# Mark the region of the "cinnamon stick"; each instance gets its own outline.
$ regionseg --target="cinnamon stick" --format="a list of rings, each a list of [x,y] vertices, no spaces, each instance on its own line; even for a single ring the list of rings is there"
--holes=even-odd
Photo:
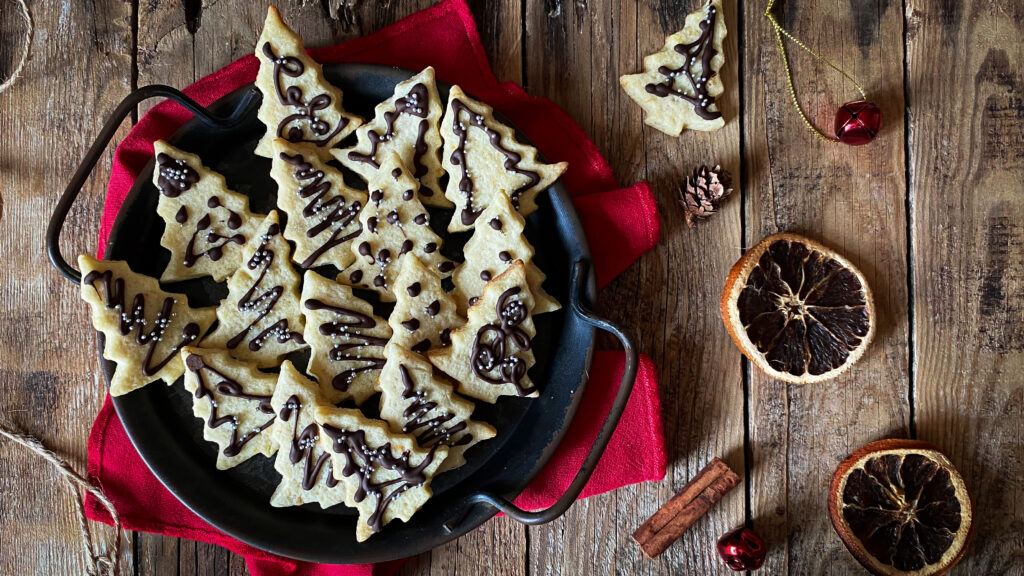
[[[709,463],[671,499],[633,533],[632,537],[640,546],[647,557],[654,558],[661,554],[727,493],[739,484],[740,478],[721,459],[716,457]]]

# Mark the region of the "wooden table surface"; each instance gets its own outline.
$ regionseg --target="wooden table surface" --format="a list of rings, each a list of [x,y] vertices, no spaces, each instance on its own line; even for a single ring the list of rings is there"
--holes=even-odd
[[[628,328],[659,368],[670,465],[665,479],[585,500],[550,525],[526,528],[504,518],[408,563],[402,574],[729,574],[713,551],[716,537],[747,521],[771,547],[763,574],[862,574],[828,524],[826,486],[839,460],[867,441],[889,436],[916,437],[938,444],[961,470],[974,500],[974,538],[955,575],[1024,574],[1024,67],[1024,2],[973,0],[788,0],[778,5],[782,25],[860,79],[884,113],[885,127],[877,142],[859,149],[821,143],[806,130],[792,107],[763,1],[725,2],[728,27],[722,108],[728,123],[721,131],[668,137],[643,125],[641,110],[627,99],[616,82],[679,28],[696,1],[610,0],[477,0],[471,5],[495,73],[561,105],[593,139],[623,185],[648,180],[661,209],[662,241],[601,293],[599,309]],[[182,87],[252,51],[265,14],[265,1],[207,0],[195,22],[186,23],[181,0],[30,1],[36,30],[25,75],[0,101],[0,419],[36,435],[84,469],[87,433],[104,395],[92,330],[76,289],[48,266],[43,249],[45,225],[56,199],[113,106],[135,87],[157,82]],[[745,248],[772,232],[802,232],[843,252],[867,275],[879,309],[879,335],[856,369],[829,383],[800,387],[771,380],[742,360],[718,318],[717,301],[728,269]],[[0,446],[0,572],[8,574],[84,574],[71,498],[49,468],[5,441]],[[645,559],[628,535],[714,456],[722,456],[746,480],[660,558]],[[131,574],[244,574],[242,558],[214,546],[144,534],[129,534],[123,559]],[[348,23],[329,19],[323,6],[343,0],[277,2],[314,48],[372,32],[432,3],[428,0],[358,0]],[[720,163],[736,176],[738,191],[718,215],[693,231],[685,226],[675,188],[695,165]],[[838,105],[857,96],[851,85],[803,52],[791,52],[795,79],[810,117],[827,128]],[[109,150],[73,210],[64,235],[64,253],[93,252],[112,154]],[[12,0],[0,0],[0,77],[6,77],[19,53],[15,38],[24,29]]]

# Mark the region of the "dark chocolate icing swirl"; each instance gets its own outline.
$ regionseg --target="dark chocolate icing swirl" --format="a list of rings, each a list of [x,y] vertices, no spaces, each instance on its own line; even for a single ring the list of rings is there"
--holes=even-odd
[[[315,486],[323,470],[324,484],[329,488],[333,488],[338,484],[338,480],[333,476],[329,453],[320,449],[318,442],[320,427],[315,423],[310,423],[300,433],[299,428],[300,414],[303,407],[297,395],[291,395],[277,415],[284,421],[289,422],[294,416],[292,439],[289,450],[289,460],[292,465],[304,462],[301,486],[303,490],[309,491]]]
[[[271,396],[246,394],[240,383],[205,363],[202,357],[196,354],[190,354],[186,360],[186,368],[197,375],[197,387],[193,397],[197,399],[207,398],[211,409],[207,424],[210,428],[217,428],[227,424],[232,431],[231,440],[221,453],[228,457],[237,456],[247,443],[271,426],[276,418],[271,402]],[[270,418],[259,426],[239,436],[239,421],[237,415],[218,416],[219,408],[214,392],[223,396],[245,399],[257,403],[255,409],[264,414],[269,414]],[[220,379],[212,390],[208,387],[203,372],[208,371]]]
[[[285,162],[294,167],[293,177],[300,182],[306,182],[298,191],[299,197],[307,201],[301,212],[302,216],[308,220],[320,218],[319,222],[308,229],[305,235],[309,238],[315,238],[327,232],[322,242],[300,265],[304,270],[314,265],[319,257],[331,249],[348,241],[359,235],[361,228],[344,235],[346,227],[357,217],[362,205],[357,201],[346,206],[344,196],[337,195],[325,201],[325,197],[331,189],[331,183],[325,180],[325,172],[314,169],[311,163],[298,154],[292,155],[281,153],[280,158]]]
[[[326,146],[350,122],[346,116],[339,116],[338,123],[332,130],[329,122],[319,117],[318,112],[326,109],[333,103],[331,98],[327,93],[318,94],[307,102],[300,87],[294,85],[282,88],[282,76],[297,78],[305,72],[305,66],[299,58],[291,56],[278,57],[270,43],[266,41],[262,47],[262,53],[273,65],[273,78],[275,90],[279,101],[282,105],[296,108],[297,112],[289,115],[280,121],[276,131],[277,135],[292,142],[309,142],[319,146]],[[307,137],[306,132],[300,125],[305,122],[313,136]]]
[[[331,305],[316,299],[309,299],[304,302],[305,308],[311,310],[326,310],[335,314],[338,319],[320,324],[318,329],[321,334],[336,338],[343,337],[344,341],[334,343],[328,355],[333,362],[348,362],[362,365],[342,371],[332,379],[332,384],[335,389],[343,392],[347,391],[352,381],[359,373],[379,370],[384,366],[383,350],[389,339],[362,334],[359,330],[375,328],[377,323],[371,316],[343,307]],[[378,349],[380,356],[371,355],[374,348]]]
[[[237,233],[228,235],[215,228],[211,229],[212,221],[211,214],[207,213],[196,223],[196,227],[186,247],[182,262],[187,267],[193,267],[202,256],[207,256],[214,262],[219,261],[223,256],[223,252],[227,245],[232,243],[244,246],[246,239],[243,234]],[[241,227],[241,218],[239,214],[225,207],[228,213],[227,226],[231,231]],[[202,233],[209,229],[204,238],[208,245],[205,251],[196,252],[196,244]],[[213,210],[223,206],[215,195],[208,200],[208,207]],[[185,210],[184,205],[180,210]]]
[[[675,96],[692,104],[696,113],[705,120],[711,120],[721,117],[721,113],[707,108],[716,102],[707,92],[707,84],[711,77],[711,61],[717,53],[713,46],[713,37],[715,25],[716,11],[715,6],[708,6],[706,18],[699,23],[701,33],[693,43],[681,43],[674,46],[673,50],[687,58],[681,67],[675,68],[660,65],[658,72],[666,78],[663,82],[646,84],[645,88],[647,92],[659,97]],[[672,87],[679,73],[684,73],[696,95],[687,94]],[[695,79],[692,70],[698,56],[701,60],[701,77]]]
[[[495,385],[513,384],[520,396],[526,396],[535,391],[535,387],[524,387],[521,381],[527,372],[527,364],[508,347],[509,340],[521,351],[529,350],[531,346],[530,336],[519,326],[528,318],[528,311],[525,303],[511,298],[521,292],[520,286],[515,286],[503,292],[497,301],[496,312],[499,323],[486,324],[479,329],[473,341],[470,362],[473,372],[482,380]],[[497,376],[492,376],[492,372],[497,372]]]
[[[135,332],[135,343],[139,346],[148,346],[147,352],[142,364],[142,374],[147,377],[154,376],[176,357],[181,348],[197,340],[200,335],[200,326],[193,322],[187,323],[182,330],[182,340],[171,348],[167,355],[154,365],[153,358],[157,344],[163,339],[165,333],[174,321],[175,314],[173,310],[176,300],[169,296],[164,298],[160,311],[147,332],[145,328],[150,323],[146,320],[145,307],[146,302],[144,294],[137,294],[133,299],[130,310],[125,308],[125,282],[123,278],[114,278],[113,270],[88,272],[82,280],[82,285],[90,285],[99,293],[97,282],[105,283],[105,303],[107,309],[116,309],[119,313],[119,332],[123,337]]]
[[[414,383],[405,365],[400,364],[399,368],[403,386],[402,398],[406,400],[412,400],[402,414],[406,421],[402,428],[402,433],[414,433],[419,445],[424,448],[429,448],[437,444],[452,446],[460,446],[470,443],[473,439],[472,435],[465,433],[460,435],[467,427],[466,420],[461,420],[448,427],[444,426],[456,416],[452,412],[439,411],[434,417],[428,417],[439,405],[435,402],[428,400],[424,391],[417,391]]]
[[[170,198],[175,198],[187,191],[199,180],[198,173],[183,160],[174,158],[161,152],[156,158],[158,167],[158,187],[164,195]]]

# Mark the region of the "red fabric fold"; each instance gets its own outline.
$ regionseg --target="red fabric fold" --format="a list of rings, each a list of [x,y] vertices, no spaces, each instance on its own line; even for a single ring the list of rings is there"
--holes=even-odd
[[[570,162],[563,182],[574,200],[591,246],[599,287],[605,284],[658,242],[658,210],[648,187],[644,182],[619,190],[607,164],[576,123],[549,100],[530,97],[516,84],[498,82],[489,67],[471,15],[463,0],[447,0],[376,33],[337,46],[309,51],[320,62],[360,62],[393,65],[415,70],[432,64],[441,80],[460,84],[466,91],[492,105],[529,138],[549,160]],[[251,574],[262,576],[380,576],[394,573],[403,562],[356,566],[327,566],[294,561],[252,548],[212,528],[175,499],[149,471],[131,444],[108,398],[96,419],[89,438],[89,473],[112,499],[126,528],[215,543],[245,556]],[[641,356],[635,387],[622,418],[600,462],[583,493],[584,497],[638,482],[663,478],[666,461],[656,374],[650,358]],[[552,461],[516,501],[522,507],[533,509],[553,504],[577,472],[612,403],[625,362],[621,352],[596,352],[589,383],[578,413]],[[99,235],[100,257],[120,206],[141,170],[152,157],[152,141],[172,135],[192,115],[174,103],[166,102],[153,107],[131,131],[116,151]],[[255,79],[257,60],[249,55],[183,90],[203,106]],[[85,499],[88,517],[109,523],[107,512],[91,498]]]

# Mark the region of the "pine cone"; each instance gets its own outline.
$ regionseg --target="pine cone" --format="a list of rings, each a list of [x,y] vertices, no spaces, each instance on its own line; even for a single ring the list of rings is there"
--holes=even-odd
[[[689,227],[696,226],[696,220],[708,218],[729,195],[732,191],[731,175],[718,164],[712,169],[702,165],[694,170],[693,174],[685,180],[685,189],[680,189],[680,200],[685,212],[686,221]]]

